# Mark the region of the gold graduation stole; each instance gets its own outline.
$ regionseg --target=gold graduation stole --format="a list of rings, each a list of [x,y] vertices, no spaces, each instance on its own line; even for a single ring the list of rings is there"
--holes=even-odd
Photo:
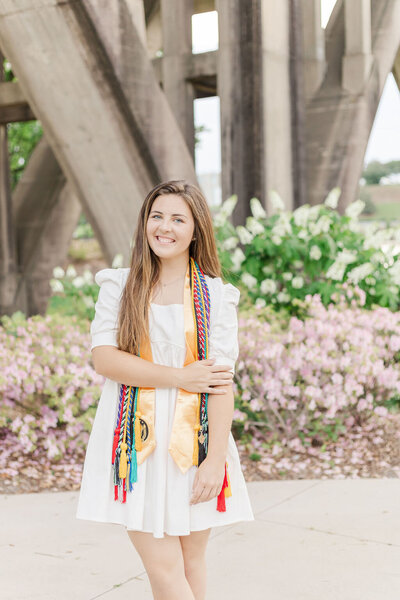
[[[112,463],[114,471],[114,500],[118,500],[118,490],[122,487],[122,502],[126,502],[126,491],[133,491],[134,484],[137,480],[137,464],[141,464],[151,453],[156,445],[154,426],[155,388],[149,387],[137,387],[119,383],[119,403],[112,450]],[[199,466],[207,456],[208,446],[208,418],[207,413],[208,393],[195,393],[179,388],[176,402],[174,418],[168,451],[183,474],[193,465]],[[190,256],[185,277],[184,290],[184,326],[186,346],[185,366],[195,361],[208,359],[210,326],[210,294],[204,274],[195,260]],[[226,461],[223,486],[217,500],[217,511],[226,512],[225,497],[232,496]],[[153,362],[150,340],[146,335],[139,345],[139,357]]]

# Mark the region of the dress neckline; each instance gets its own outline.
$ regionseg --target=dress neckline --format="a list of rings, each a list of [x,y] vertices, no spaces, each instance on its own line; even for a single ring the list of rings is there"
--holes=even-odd
[[[183,306],[183,303],[174,303],[166,304],[164,305],[151,302],[150,304],[154,306],[166,306],[164,307],[171,306]]]

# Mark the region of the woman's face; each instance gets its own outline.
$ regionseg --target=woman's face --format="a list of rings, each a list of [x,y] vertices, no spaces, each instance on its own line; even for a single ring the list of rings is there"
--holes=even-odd
[[[184,253],[188,253],[188,248],[192,239],[194,230],[194,221],[191,210],[186,201],[180,196],[175,194],[159,195],[153,203],[151,208],[146,227],[146,232],[149,245],[155,254],[161,258],[172,258]]]

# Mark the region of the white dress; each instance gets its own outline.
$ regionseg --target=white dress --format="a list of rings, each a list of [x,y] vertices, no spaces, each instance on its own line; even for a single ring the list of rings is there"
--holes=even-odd
[[[229,435],[227,459],[232,495],[225,498],[226,512],[216,511],[217,498],[191,505],[189,503],[197,466],[190,467],[183,475],[168,451],[169,438],[172,428],[177,392],[177,388],[155,388],[155,449],[138,468],[133,491],[126,494],[126,503],[114,500],[114,489],[111,459],[113,436],[118,407],[118,383],[106,378],[99,402],[87,448],[76,515],[78,519],[123,524],[126,529],[150,532],[157,538],[163,538],[165,533],[172,535],[186,535],[190,532],[241,521],[252,521],[254,517],[240,463],[238,451],[231,431]],[[216,359],[215,364],[229,364],[233,373],[238,353],[238,328],[236,307],[241,292],[231,284],[224,284],[221,279],[206,276],[211,299],[209,356]],[[183,304],[160,305],[151,303],[149,317],[149,329],[153,361],[158,364],[179,368],[183,367],[186,351],[184,331],[184,315]],[[128,268],[103,269],[96,274],[95,281],[101,286],[95,309],[95,317],[91,324],[92,346],[107,345],[117,346],[116,331],[119,302],[128,273]]]

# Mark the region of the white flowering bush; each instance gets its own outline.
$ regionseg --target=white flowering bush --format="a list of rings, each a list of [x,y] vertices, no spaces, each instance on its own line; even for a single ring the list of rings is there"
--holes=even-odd
[[[336,209],[341,190],[335,187],[322,204],[311,206],[307,204],[289,212],[276,192],[272,191],[270,199],[274,213],[268,216],[257,198],[251,198],[250,205],[252,215],[247,217],[245,225],[234,227],[229,218],[235,207],[238,198],[234,195],[224,202],[215,216],[214,222],[219,252],[224,271],[233,283],[242,287],[249,296],[251,302],[262,306],[266,304],[285,309],[297,315],[299,304],[308,295],[319,294],[323,304],[336,303],[342,298],[370,309],[375,306],[383,306],[395,310],[399,307],[400,271],[400,228],[385,227],[377,223],[364,224],[357,219],[364,207],[364,201],[357,200],[348,206],[342,216]]]
[[[99,288],[95,282],[91,270],[86,268],[82,275],[78,275],[73,265],[69,265],[66,270],[59,266],[53,268],[53,277],[50,281],[50,286],[53,293],[50,299],[47,311],[48,314],[54,314],[75,315],[83,319],[93,320],[94,316],[94,307],[97,299]],[[122,254],[117,254],[114,258],[112,265],[113,269],[122,266]]]

